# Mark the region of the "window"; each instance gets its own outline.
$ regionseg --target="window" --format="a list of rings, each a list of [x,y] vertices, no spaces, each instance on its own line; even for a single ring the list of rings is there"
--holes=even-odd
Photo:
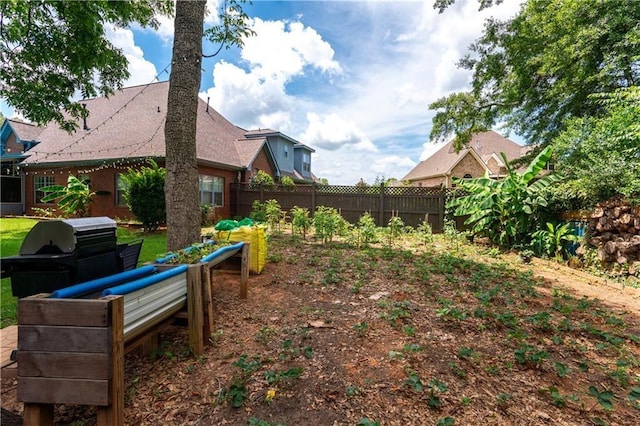
[[[302,156],[303,166],[303,170],[307,172],[310,172],[310,167],[311,157],[309,153],[303,153]]]
[[[118,206],[126,206],[126,203],[125,199],[124,194],[127,189],[127,182],[123,179],[122,174],[115,174],[115,204]]]
[[[47,194],[40,190],[41,188],[53,185],[55,185],[55,180],[54,176],[34,176],[34,201],[38,204],[42,203],[42,198]]]
[[[201,204],[207,204],[215,206],[223,206],[224,178],[211,176],[199,175],[200,201]]]
[[[289,150],[289,146],[286,145],[282,148],[284,148],[284,157],[288,157]]]
[[[78,180],[87,185],[90,186],[90,181],[91,183],[90,176],[91,175],[84,173],[78,173],[76,177],[77,177]]]
[[[467,173],[468,174],[466,174],[462,177],[465,179],[471,179],[472,177],[472,175]]]

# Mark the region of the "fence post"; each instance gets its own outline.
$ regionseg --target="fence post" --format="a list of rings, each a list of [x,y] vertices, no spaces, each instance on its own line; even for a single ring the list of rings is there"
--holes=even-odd
[[[312,216],[316,209],[316,190],[317,186],[316,185],[316,181],[312,182],[311,195],[311,214]]]
[[[264,185],[262,184],[260,184],[260,203],[264,203]]]
[[[439,201],[439,223],[438,223],[440,231],[441,233],[444,229],[445,209],[445,205],[446,189],[442,189],[440,192]]]
[[[384,195],[385,187],[384,182],[380,182],[380,203],[379,205],[378,226],[384,226]]]

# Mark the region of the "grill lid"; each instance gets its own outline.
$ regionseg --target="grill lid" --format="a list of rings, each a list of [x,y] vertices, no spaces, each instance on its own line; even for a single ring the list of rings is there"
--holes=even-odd
[[[107,217],[93,217],[91,218],[80,218],[46,221],[41,221],[35,224],[23,241],[18,254],[22,255],[73,253],[76,247],[76,233],[88,233],[94,231],[107,230],[111,229],[115,230],[117,226],[115,221]]]

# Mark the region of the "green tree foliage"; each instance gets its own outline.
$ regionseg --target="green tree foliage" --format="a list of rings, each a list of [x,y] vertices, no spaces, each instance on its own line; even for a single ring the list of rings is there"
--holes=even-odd
[[[166,213],[164,189],[165,185],[166,169],[158,167],[154,160],[147,160],[151,167],[143,167],[139,169],[129,169],[127,174],[122,175],[127,188],[124,193],[124,197],[130,210],[143,225],[145,232],[154,231],[166,220]]]
[[[508,176],[500,181],[489,178],[487,174],[483,178],[463,179],[454,178],[457,185],[470,194],[454,199],[448,203],[447,208],[453,208],[455,216],[468,216],[464,224],[472,225],[473,234],[487,237],[493,242],[502,246],[510,247],[516,244],[526,244],[529,236],[535,228],[536,224],[532,215],[537,208],[546,206],[547,202],[543,195],[543,190],[560,179],[556,174],[550,174],[536,179],[552,156],[552,147],[547,147],[535,158],[523,173],[518,173],[510,167],[504,153],[501,154],[508,170]]]
[[[68,175],[67,186],[58,185],[54,185],[41,188],[41,191],[48,194],[42,200],[44,203],[57,200],[58,208],[62,211],[65,216],[70,216],[75,215],[79,217],[84,217],[88,215],[90,203],[92,202],[92,197],[96,194],[90,188],[88,182],[84,182],[72,175]]]
[[[566,199],[577,199],[581,206],[588,207],[619,194],[640,203],[640,89],[635,87],[628,89],[622,89],[612,94],[597,96],[595,100],[606,110],[601,117],[575,118],[568,121],[567,130],[553,141],[553,145],[559,159],[558,170],[568,179],[552,191],[555,198]]]
[[[251,183],[258,185],[272,186],[274,185],[274,181],[273,177],[264,171],[263,170],[259,170],[255,175],[251,177]]]
[[[295,187],[295,183],[291,177],[287,176],[283,176],[280,180],[280,183],[286,188],[291,188]]]
[[[109,24],[124,27],[135,22],[145,26],[157,27],[156,14],[171,14],[172,1],[164,0],[144,0],[136,1],[0,1],[0,53],[2,60],[0,67],[0,96],[21,112],[31,121],[41,125],[54,120],[69,132],[75,129],[79,118],[86,113],[81,105],[71,99],[79,92],[84,98],[112,94],[129,75],[125,55],[105,37],[105,26]]]
[[[445,9],[454,4],[457,0],[435,0],[433,5],[434,9],[438,9],[441,14]],[[495,4],[499,4],[503,2],[503,0],[479,0],[479,10],[482,10]]]
[[[483,35],[470,47],[471,53],[459,63],[460,67],[473,71],[472,88],[469,92],[455,93],[434,102],[429,106],[436,111],[431,137],[435,140],[447,138],[455,132],[457,147],[464,145],[473,133],[490,128],[499,123],[521,135],[530,143],[548,143],[565,128],[565,120],[571,117],[598,116],[603,112],[602,106],[588,95],[636,85],[640,78],[640,69],[637,65],[640,55],[640,2],[624,0],[587,0],[575,1],[529,0],[523,4],[518,15],[509,21],[488,20]],[[435,4],[445,7],[454,0],[440,0]]]

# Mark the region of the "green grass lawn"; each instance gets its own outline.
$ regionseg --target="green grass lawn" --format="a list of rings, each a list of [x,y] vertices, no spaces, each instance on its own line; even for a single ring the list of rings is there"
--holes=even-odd
[[[118,227],[117,232],[117,238],[120,243],[143,239],[143,243],[138,265],[157,259],[166,252],[166,232],[160,232],[145,234],[138,228]],[[17,255],[24,238],[31,228],[36,224],[38,220],[18,218],[0,218],[0,257]],[[17,323],[17,299],[12,296],[10,278],[2,278],[0,282],[0,329]]]

